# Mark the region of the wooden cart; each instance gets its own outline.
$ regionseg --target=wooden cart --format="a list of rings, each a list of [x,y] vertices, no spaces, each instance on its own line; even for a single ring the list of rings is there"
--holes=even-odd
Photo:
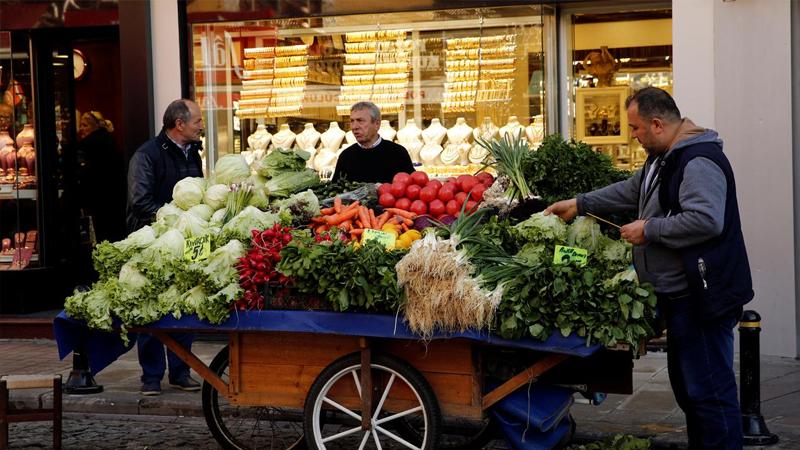
[[[229,335],[227,344],[208,366],[172,339],[168,332],[192,330],[173,327],[139,329],[154,334],[204,379],[202,396],[204,413],[211,432],[223,447],[235,449],[268,448],[284,449],[301,447],[337,449],[390,448],[428,449],[441,448],[478,448],[492,437],[492,425],[486,410],[524,384],[539,380],[571,386],[578,390],[629,393],[631,389],[632,360],[630,352],[599,349],[577,358],[566,349],[510,349],[484,339],[452,338],[423,341],[417,338],[382,337],[333,333],[240,329],[216,329]],[[486,391],[487,363],[490,359],[496,381],[498,372],[503,378],[496,388]]]

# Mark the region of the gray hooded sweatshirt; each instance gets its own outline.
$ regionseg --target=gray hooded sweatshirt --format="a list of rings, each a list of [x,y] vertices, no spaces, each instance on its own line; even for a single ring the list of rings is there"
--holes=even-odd
[[[688,288],[683,265],[679,249],[706,241],[721,234],[723,228],[727,185],[723,171],[711,160],[700,157],[693,159],[687,164],[679,191],[679,199],[683,212],[677,214],[661,209],[658,192],[660,181],[657,169],[662,159],[650,157],[643,168],[638,171],[629,179],[577,196],[578,213],[583,216],[588,212],[601,217],[620,212],[637,211],[639,219],[646,219],[645,230],[646,243],[633,247],[633,261],[640,281],[651,283],[659,294],[677,293]],[[698,127],[685,117],[682,122],[678,134],[669,151],[699,143],[716,143],[722,148],[722,142],[715,131]]]

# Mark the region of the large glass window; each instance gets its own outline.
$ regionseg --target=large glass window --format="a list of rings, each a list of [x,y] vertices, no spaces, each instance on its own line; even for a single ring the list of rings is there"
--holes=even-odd
[[[374,101],[382,110],[381,136],[406,146],[414,161],[436,175],[472,172],[483,156],[474,143],[475,136],[499,136],[502,132],[516,133],[536,144],[545,132],[547,82],[545,67],[544,42],[552,31],[545,28],[544,15],[553,13],[540,5],[380,14],[378,24],[375,15],[362,15],[217,23],[196,23],[191,26],[194,96],[205,112],[207,166],[211,168],[215,159],[227,153],[243,153],[252,160],[277,147],[298,147],[313,153],[309,164],[325,176],[332,171],[338,152],[355,141],[349,134],[349,107],[361,100]]]

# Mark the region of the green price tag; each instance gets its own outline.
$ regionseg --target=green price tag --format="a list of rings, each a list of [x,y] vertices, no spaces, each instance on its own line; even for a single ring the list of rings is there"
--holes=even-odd
[[[212,235],[208,234],[203,236],[190,238],[185,239],[184,252],[184,259],[190,261],[198,261],[206,259],[210,256],[211,236]]]
[[[385,248],[389,250],[394,249],[395,245],[396,239],[395,235],[390,233],[378,230],[372,229],[365,229],[362,236],[362,243],[369,241],[375,241],[381,243]]]
[[[553,260],[553,265],[568,264],[566,263],[576,262],[578,266],[584,266],[587,264],[588,256],[588,251],[584,249],[566,246],[556,245]]]

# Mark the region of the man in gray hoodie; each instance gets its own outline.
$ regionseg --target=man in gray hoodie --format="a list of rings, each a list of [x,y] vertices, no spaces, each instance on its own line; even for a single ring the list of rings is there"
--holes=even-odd
[[[676,400],[686,416],[689,448],[716,449],[742,448],[742,430],[733,363],[733,329],[741,314],[742,308],[753,296],[749,265],[742,235],[733,172],[722,150],[722,142],[715,131],[699,127],[681,115],[673,99],[663,90],[650,87],[636,92],[626,100],[627,113],[632,134],[647,151],[648,157],[644,167],[627,180],[550,205],[544,214],[555,214],[565,220],[588,213],[602,216],[618,212],[637,211],[638,219],[620,228],[621,236],[633,245],[634,265],[641,282],[652,283],[657,294],[659,313],[666,320],[668,345],[668,371]]]

